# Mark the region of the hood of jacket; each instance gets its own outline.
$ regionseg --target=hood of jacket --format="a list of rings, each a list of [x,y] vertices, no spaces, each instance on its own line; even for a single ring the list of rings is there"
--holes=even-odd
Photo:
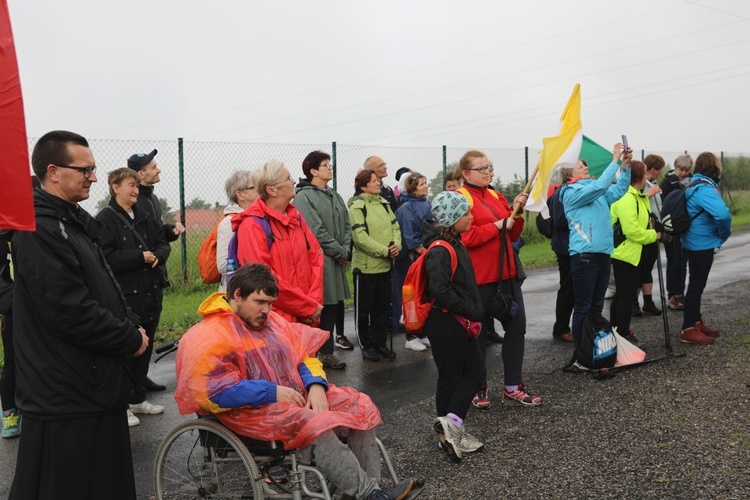
[[[236,232],[242,222],[245,218],[254,216],[263,218],[267,216],[271,219],[276,219],[281,224],[285,226],[293,225],[294,226],[299,226],[298,212],[292,203],[288,204],[285,215],[271,208],[260,198],[259,198],[246,209],[232,218],[231,225],[233,232]]]
[[[426,196],[419,197],[406,193],[404,193],[400,195],[399,199],[401,204],[420,202],[426,202],[428,201]]]
[[[422,224],[422,243],[425,248],[429,247],[432,242],[439,238],[440,234],[440,228],[431,221],[425,220]]]
[[[227,205],[226,205],[223,212],[225,216],[228,215],[240,213],[244,210],[236,203],[232,202],[231,202]]]
[[[327,195],[327,196],[331,197],[333,196],[333,192],[331,188],[327,186],[325,188],[321,188],[312,184],[311,182],[301,177],[297,184],[295,191],[297,193],[304,190],[316,190]]]
[[[226,312],[233,313],[233,310],[229,304],[226,293],[222,292],[216,292],[212,294],[201,303],[198,310],[198,314],[203,317]]]
[[[96,222],[89,213],[78,205],[70,203],[37,187],[34,190],[34,206],[37,217],[44,216],[50,217],[67,223],[80,224],[88,231]]]

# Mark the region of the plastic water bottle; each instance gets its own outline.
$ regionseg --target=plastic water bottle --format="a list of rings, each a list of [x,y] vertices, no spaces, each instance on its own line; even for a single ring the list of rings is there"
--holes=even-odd
[[[413,300],[415,293],[414,285],[408,284],[402,287],[402,298],[404,317],[404,323],[407,325],[415,324],[418,320],[416,306],[416,301]]]
[[[227,260],[226,275],[225,284],[228,286],[234,273],[238,270],[238,266],[236,261],[234,258],[230,258]]]

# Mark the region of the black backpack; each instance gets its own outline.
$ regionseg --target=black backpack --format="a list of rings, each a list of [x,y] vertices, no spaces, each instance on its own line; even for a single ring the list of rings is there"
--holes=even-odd
[[[689,227],[692,221],[702,213],[703,208],[691,218],[687,211],[687,202],[688,198],[687,191],[700,183],[712,184],[706,179],[696,179],[689,184],[687,188],[675,190],[669,193],[663,200],[661,210],[661,222],[664,228],[664,232],[670,235],[679,235],[685,232]],[[694,192],[689,195],[692,196]]]
[[[553,193],[553,195],[549,197],[546,203],[548,208],[549,217],[545,219],[540,211],[537,215],[535,220],[537,229],[538,229],[539,233],[549,239],[553,238],[554,224],[552,210],[552,199],[560,188],[561,187],[557,187]]]
[[[573,361],[586,368],[594,370],[613,367],[616,363],[617,357],[617,342],[610,323],[601,314],[593,313],[589,313],[584,319],[581,330],[581,334],[575,347]]]

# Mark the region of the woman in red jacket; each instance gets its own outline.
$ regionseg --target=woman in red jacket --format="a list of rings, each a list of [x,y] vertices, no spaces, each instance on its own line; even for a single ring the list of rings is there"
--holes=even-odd
[[[520,284],[518,280],[512,243],[520,237],[525,221],[520,211],[515,217],[511,218],[512,209],[504,196],[490,186],[494,173],[493,166],[485,154],[480,151],[469,151],[462,156],[457,169],[457,177],[463,179],[463,188],[457,190],[468,198],[473,218],[471,228],[462,235],[462,240],[468,251],[474,267],[481,300],[485,307],[501,285],[505,294],[512,296],[520,308],[514,317],[501,321],[505,334],[502,351],[504,370],[504,383],[503,402],[532,406],[541,404],[541,397],[529,395],[524,389],[521,376],[526,328],[525,309]],[[474,406],[481,409],[490,408],[485,372],[485,382],[473,401]],[[482,357],[486,359],[486,333],[493,319],[489,314],[485,314],[482,331],[478,339]],[[500,270],[501,232],[504,222],[506,226],[506,240],[502,274]],[[513,202],[523,208],[529,195],[521,192]]]
[[[295,195],[295,182],[284,164],[276,160],[271,160],[253,172],[252,179],[259,196],[254,203],[232,219],[232,230],[237,233],[237,257],[240,265],[257,262],[268,265],[278,280],[279,292],[278,297],[272,309],[291,322],[299,322],[314,326],[318,324],[323,307],[323,275],[324,257],[319,243],[304,218],[291,203]]]

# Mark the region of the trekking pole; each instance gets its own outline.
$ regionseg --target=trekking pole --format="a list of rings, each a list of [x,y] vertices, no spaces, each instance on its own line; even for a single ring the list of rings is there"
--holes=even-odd
[[[393,309],[391,304],[390,310],[388,323],[391,328],[389,328],[390,340],[390,349],[393,353],[393,333],[394,335],[393,326]],[[393,295],[393,289],[394,283],[393,274],[395,266],[395,261],[392,257],[390,260],[390,266],[391,268],[389,273],[391,286],[390,287],[391,295]],[[393,241],[389,241],[389,248],[395,244]],[[393,361],[394,357],[390,359]]]
[[[662,306],[662,312],[665,336],[665,346],[667,350],[667,354],[656,358],[649,359],[636,363],[621,366],[617,366],[608,370],[608,374],[656,362],[670,359],[686,357],[686,353],[675,353],[671,343],[669,324],[667,313],[667,303],[666,299],[661,257],[660,252],[660,248],[657,244],[657,266],[660,289],[661,302]]]
[[[670,329],[668,316],[667,301],[665,290],[665,288],[661,255],[661,248],[663,247],[663,243],[657,241],[657,267],[660,290],[660,294],[662,309],[662,314],[665,337],[665,346],[669,353],[673,353],[673,349],[671,343]]]

